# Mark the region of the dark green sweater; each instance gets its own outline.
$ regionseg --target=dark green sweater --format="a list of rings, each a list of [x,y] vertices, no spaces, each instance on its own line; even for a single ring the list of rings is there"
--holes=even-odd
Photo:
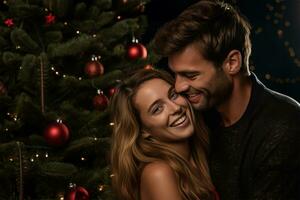
[[[222,127],[217,113],[212,114],[212,112],[206,113],[206,121],[211,130],[209,161],[212,179],[221,200],[252,200],[256,199],[261,200],[300,200],[300,120],[300,107],[299,103],[289,97],[273,91],[267,88],[252,74],[252,91],[249,104],[245,112],[239,121],[230,127]]]

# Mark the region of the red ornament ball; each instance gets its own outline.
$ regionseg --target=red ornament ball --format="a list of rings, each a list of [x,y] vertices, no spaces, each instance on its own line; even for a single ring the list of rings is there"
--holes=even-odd
[[[56,16],[51,13],[50,13],[46,16],[45,17],[45,23],[48,25],[55,23]]]
[[[108,99],[105,95],[101,93],[101,94],[96,95],[93,99],[93,103],[94,107],[98,110],[104,110],[108,105],[109,100]]]
[[[0,81],[0,95],[5,95],[7,93],[7,89],[3,82]]]
[[[90,197],[89,192],[83,187],[79,186],[72,189],[72,190],[65,195],[65,199],[68,200],[89,200]]]
[[[139,43],[133,43],[129,45],[127,49],[127,57],[132,60],[138,59],[139,58],[143,59],[147,58],[147,50],[145,46]]]
[[[13,19],[9,18],[5,20],[4,23],[7,27],[11,27],[15,25],[14,24]]]
[[[48,125],[44,131],[44,137],[48,144],[52,146],[61,146],[65,144],[68,140],[69,138],[69,130],[65,124],[56,122]]]
[[[86,74],[90,77],[94,77],[100,75],[102,75],[104,72],[104,68],[102,64],[98,61],[90,61],[85,65],[85,69],[84,69]]]
[[[110,97],[113,96],[113,95],[118,89],[114,87],[112,88],[110,88],[109,91],[109,95]]]
[[[151,64],[147,64],[144,68],[144,69],[149,70],[153,70],[154,69],[152,65]]]

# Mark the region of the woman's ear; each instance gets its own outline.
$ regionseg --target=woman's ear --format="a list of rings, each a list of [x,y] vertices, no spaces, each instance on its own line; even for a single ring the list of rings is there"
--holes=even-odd
[[[234,75],[238,73],[240,71],[242,63],[242,57],[240,51],[236,50],[232,50],[228,53],[227,57],[224,62],[225,62],[223,66],[225,71],[230,75]]]

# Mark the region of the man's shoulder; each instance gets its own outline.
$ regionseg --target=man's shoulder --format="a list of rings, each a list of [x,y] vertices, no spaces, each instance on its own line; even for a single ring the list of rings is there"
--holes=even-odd
[[[267,111],[269,115],[275,117],[279,115],[281,119],[283,118],[300,117],[300,104],[294,99],[288,96],[270,89],[266,88],[264,90],[264,94],[262,99],[263,103],[262,101],[263,108]]]
[[[271,110],[272,115],[280,114],[280,115],[284,113],[288,115],[292,114],[300,114],[300,103],[291,97],[271,89],[265,86],[257,77],[253,72],[251,76],[252,81],[254,84],[255,95],[254,96],[256,99],[255,104],[260,105],[259,109],[267,110],[267,111]]]

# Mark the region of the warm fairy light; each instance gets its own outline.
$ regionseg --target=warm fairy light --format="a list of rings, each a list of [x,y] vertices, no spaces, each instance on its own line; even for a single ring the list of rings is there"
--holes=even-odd
[[[63,193],[59,193],[58,196],[59,200],[64,200],[64,194]]]
[[[117,16],[117,19],[120,20],[121,18],[121,16]]]
[[[267,80],[271,79],[271,75],[270,74],[266,74],[265,77]]]
[[[81,160],[83,161],[87,160],[83,157],[81,157]]]
[[[22,47],[18,45],[17,44],[16,49],[20,49]]]
[[[80,31],[78,30],[75,32],[78,34],[80,34]]]
[[[55,74],[58,75],[59,75],[59,72],[56,71]]]
[[[45,153],[45,157],[48,158],[49,154],[48,156],[48,153]]]
[[[111,178],[115,176],[116,175],[112,174],[110,176]]]
[[[82,80],[82,77],[78,77],[78,80]]]
[[[6,128],[5,127],[5,131],[8,131],[10,129]]]
[[[289,55],[292,57],[295,57],[295,53],[294,49],[290,47],[288,50],[289,51]]]
[[[93,34],[92,37],[96,38],[97,35],[95,34]]]
[[[294,43],[292,43],[287,39],[285,34],[289,31],[291,31],[287,29],[291,26],[291,23],[286,17],[287,6],[285,5],[287,1],[279,0],[275,0],[272,6],[270,3],[265,4],[268,12],[265,17],[266,20],[271,21],[275,29],[275,33],[277,34],[278,38],[282,40],[282,43],[288,53],[289,56],[292,60],[296,67],[300,67],[300,59],[295,50],[296,49],[292,47]],[[299,83],[300,81],[300,77],[290,78],[284,78],[286,77],[281,78],[273,76],[271,73],[267,73],[266,75],[265,73],[265,79],[279,84],[292,84]]]
[[[114,126],[114,123],[112,122],[108,125],[113,126]]]
[[[32,158],[29,160],[32,162],[34,162],[34,159]]]
[[[103,191],[104,189],[104,185],[99,185],[99,189],[98,187],[99,191]]]
[[[67,26],[69,24],[66,22],[64,22],[64,25]]]
[[[67,75],[63,75],[63,78],[67,77],[65,76]]]
[[[13,158],[9,158],[9,161],[13,162]]]
[[[289,27],[291,25],[289,21],[287,21],[283,24],[287,27]]]
[[[39,154],[36,154],[35,157],[38,158],[39,156]]]

